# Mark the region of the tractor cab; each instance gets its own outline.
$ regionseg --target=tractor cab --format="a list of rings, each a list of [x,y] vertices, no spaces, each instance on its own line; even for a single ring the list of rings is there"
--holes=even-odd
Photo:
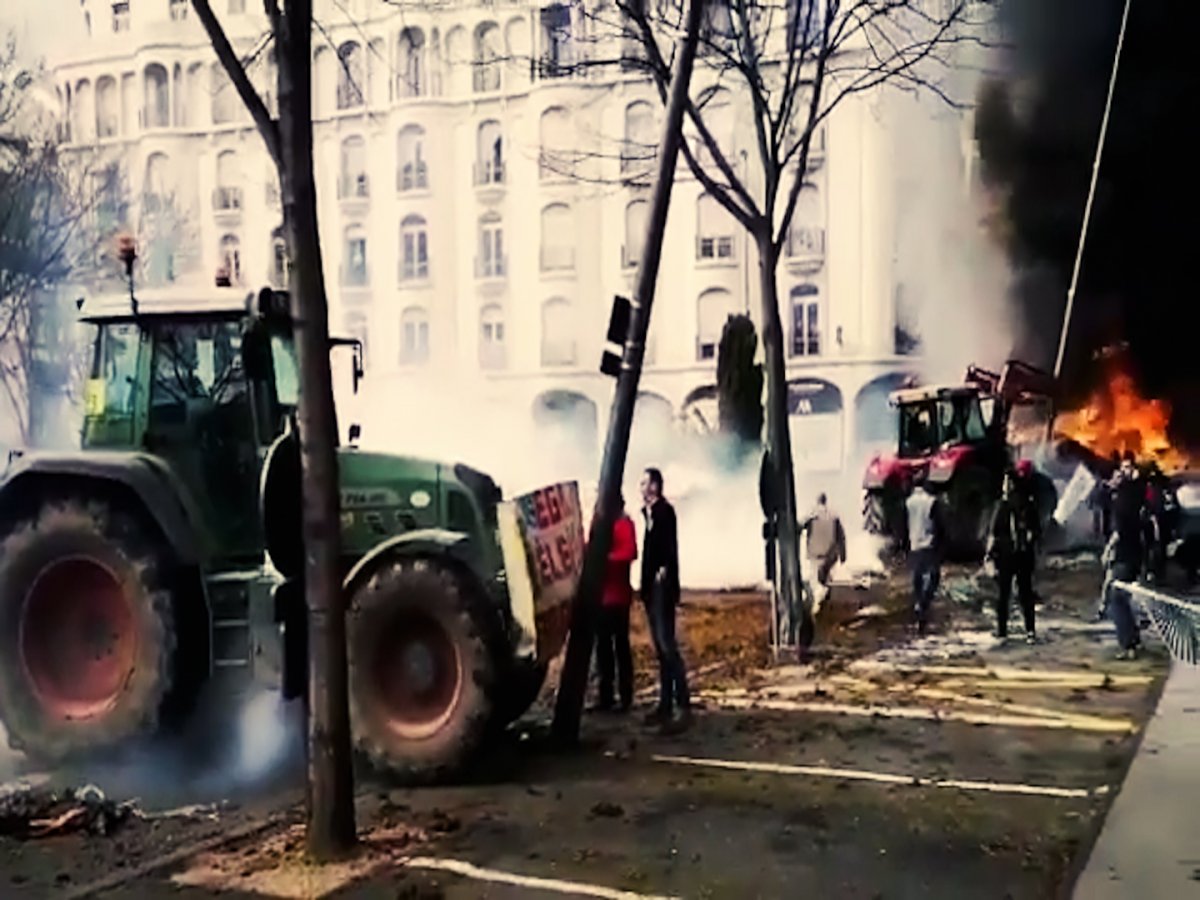
[[[994,436],[992,428],[995,410],[994,398],[980,396],[976,390],[958,388],[908,389],[892,396],[899,413],[899,456],[904,459],[925,458],[940,451],[963,445],[973,446],[985,443]]]
[[[235,288],[214,288],[197,295],[176,289],[140,292],[135,307],[128,296],[98,299],[85,305],[82,318],[94,328],[85,397],[82,442],[84,449],[144,452],[164,460],[186,485],[202,486],[194,498],[217,537],[220,557],[251,559],[261,555],[262,540],[258,500],[260,474],[267,451],[288,426],[298,405],[299,377],[286,294],[265,290],[257,296]]]

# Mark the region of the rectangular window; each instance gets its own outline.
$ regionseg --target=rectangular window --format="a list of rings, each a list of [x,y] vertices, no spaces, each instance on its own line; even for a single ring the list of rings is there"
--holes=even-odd
[[[547,79],[565,77],[571,73],[572,64],[571,53],[571,19],[569,6],[562,4],[556,4],[543,8],[540,13],[543,42],[541,58],[539,64],[539,76]]]
[[[481,240],[479,266],[479,275],[486,278],[499,277],[505,275],[505,261],[503,251],[503,233],[501,225],[490,225],[484,227],[481,232]]]
[[[794,301],[792,307],[792,342],[791,351],[793,356],[811,356],[820,355],[821,347],[819,320],[819,302],[804,302]]]
[[[428,358],[429,352],[429,324],[425,321],[416,320],[404,322],[402,332],[402,341],[401,362],[405,364],[413,364],[425,362]]]
[[[170,8],[169,6],[170,18],[174,21],[184,21],[187,17],[190,0],[170,0]]]
[[[228,0],[228,13],[231,15],[239,15],[245,13],[245,0]]]
[[[115,2],[112,6],[112,26],[114,33],[128,32],[130,29],[130,5],[128,0],[124,0],[124,2]]]
[[[428,278],[427,237],[425,231],[405,232],[403,240],[402,280],[416,280]]]
[[[732,259],[734,244],[732,236],[722,236],[718,237],[701,237],[698,241],[698,258],[716,260]]]
[[[362,237],[348,239],[346,247],[346,258],[344,283],[348,286],[362,286],[368,284],[368,270],[366,254],[366,239]]]

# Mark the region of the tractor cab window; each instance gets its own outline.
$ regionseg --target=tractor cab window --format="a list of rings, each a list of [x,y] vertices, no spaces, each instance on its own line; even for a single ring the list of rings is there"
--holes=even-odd
[[[87,392],[87,416],[129,417],[133,416],[134,390],[136,381],[139,338],[138,328],[133,324],[108,324],[99,326],[98,338],[94,343],[94,353],[90,380]]]
[[[956,398],[948,398],[937,401],[938,418],[939,444],[944,445],[953,445],[961,443],[963,439],[961,405]]]
[[[974,443],[982,441],[986,438],[987,428],[979,397],[969,397],[964,400],[965,416],[964,424],[966,441]]]
[[[276,391],[279,403],[285,407],[294,407],[298,406],[299,390],[299,375],[294,345],[290,337],[274,334],[271,338],[272,357]]]
[[[185,416],[189,408],[236,404],[244,395],[246,389],[241,350],[241,331],[236,322],[207,323],[175,323],[157,326],[154,332],[153,378],[150,398],[152,415],[165,413],[171,407]]]
[[[923,455],[931,451],[937,442],[933,404],[922,403],[908,405],[901,407],[901,457],[915,457]]]

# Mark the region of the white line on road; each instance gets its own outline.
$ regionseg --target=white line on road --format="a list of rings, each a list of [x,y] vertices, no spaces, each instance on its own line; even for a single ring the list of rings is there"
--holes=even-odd
[[[1014,680],[1065,682],[1077,681],[1100,686],[1107,682],[1113,685],[1135,685],[1148,684],[1153,680],[1151,676],[1135,675],[1115,675],[1077,670],[1030,670],[1004,666],[980,667],[904,664],[894,663],[878,660],[860,660],[852,663],[849,668],[853,670],[880,671],[917,675],[947,675],[964,677],[973,676]]]
[[[596,897],[605,900],[680,900],[677,898],[661,895],[650,895],[618,890],[592,884],[520,875],[499,870],[484,868],[460,860],[426,857],[410,857],[400,861],[407,868],[439,870],[481,881],[508,884],[520,887],[572,895]]]
[[[818,766],[805,766],[658,755],[651,758],[658,762],[746,771],[898,784],[920,787],[948,788],[972,791],[1077,799],[1107,794],[1108,786],[1087,789],[1060,788],[1049,786],[961,780],[944,780],[862,770],[833,768]]]
[[[720,708],[794,712],[806,712],[867,717],[914,719],[1007,727],[1026,727],[1104,733],[1134,733],[1138,729],[1131,721],[1124,719],[1107,719],[1099,717],[1077,718],[1047,718],[1039,716],[1002,715],[955,710],[937,710],[923,707],[867,706],[839,703],[809,702],[775,699],[726,696],[713,692],[699,692],[698,697]]]

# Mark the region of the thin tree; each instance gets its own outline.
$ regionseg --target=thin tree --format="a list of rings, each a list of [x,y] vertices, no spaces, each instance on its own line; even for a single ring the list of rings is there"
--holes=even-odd
[[[829,115],[849,97],[890,85],[906,90],[928,89],[953,102],[936,78],[955,44],[980,42],[967,18],[968,0],[727,0],[708,0],[700,61],[709,73],[694,80],[686,111],[688,123],[695,133],[695,147],[685,142],[681,148],[689,169],[707,192],[748,232],[757,250],[766,381],[766,437],[772,477],[779,502],[780,589],[793,626],[799,625],[802,645],[812,638],[808,609],[803,608],[792,450],[789,433],[785,346],[777,283],[777,268],[790,236],[794,214],[807,178],[811,151]],[[663,46],[679,31],[683,9],[678,0],[616,0],[623,21],[613,24],[640,52],[622,54],[621,65],[646,70],[665,101],[671,64]],[[742,100],[750,118],[749,166],[741,167],[715,125],[710,103],[720,87],[728,87]]]
[[[279,175],[284,229],[291,264],[289,286],[300,373],[299,433],[301,447],[306,599],[309,625],[308,738],[308,800],[307,849],[317,862],[345,856],[356,842],[348,695],[345,615],[339,571],[339,510],[336,420],[329,361],[328,307],[318,227],[313,152],[312,105],[312,0],[263,0],[277,57],[279,119],[273,118],[207,1],[191,0],[217,56],[257,128]]]

